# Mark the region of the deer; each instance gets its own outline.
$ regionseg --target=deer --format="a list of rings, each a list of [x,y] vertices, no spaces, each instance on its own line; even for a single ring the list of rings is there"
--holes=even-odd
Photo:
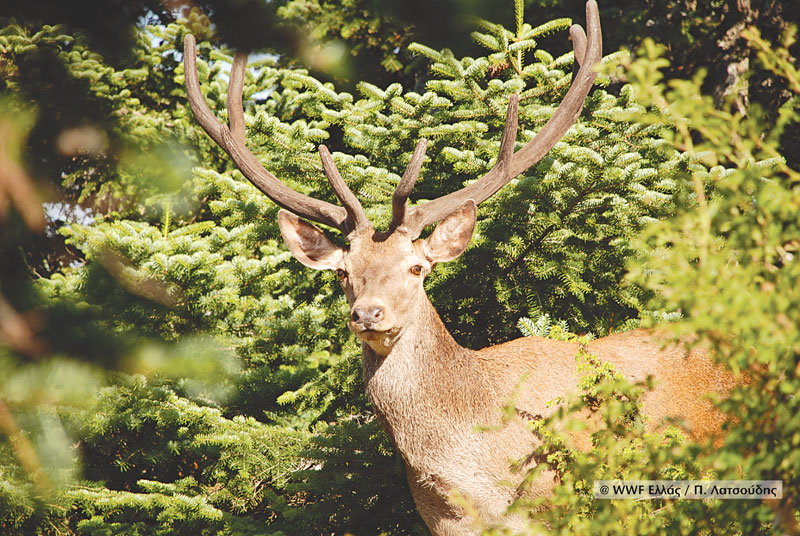
[[[242,94],[247,55],[238,51],[233,58],[227,98],[228,125],[219,122],[202,96],[197,74],[195,37],[187,33],[184,44],[185,80],[190,107],[199,124],[252,184],[281,207],[278,217],[280,232],[293,257],[311,269],[336,271],[350,309],[348,325],[362,343],[362,360],[365,389],[375,415],[404,460],[411,493],[421,516],[435,536],[457,536],[479,532],[478,525],[452,499],[454,492],[471,501],[483,524],[504,523],[506,509],[515,498],[515,488],[499,482],[521,482],[524,472],[511,470],[512,462],[528,457],[538,443],[526,420],[543,418],[556,411],[546,403],[577,389],[576,344],[535,337],[525,337],[478,350],[464,348],[454,340],[426,294],[423,282],[437,264],[458,258],[469,246],[476,223],[477,206],[543,158],[579,117],[596,75],[594,67],[602,58],[600,20],[596,0],[586,2],[586,31],[577,23],[569,29],[578,68],[571,85],[554,114],[531,140],[515,152],[519,95],[510,95],[497,161],[483,177],[463,188],[414,207],[407,203],[422,166],[428,142],[420,139],[390,201],[392,214],[388,230],[376,231],[355,194],[348,188],[325,144],[318,147],[323,169],[341,206],[298,193],[265,169],[246,145]],[[643,412],[654,422],[680,417],[692,438],[708,438],[719,432],[724,418],[702,394],[730,389],[733,381],[701,351],[666,344],[649,330],[635,330],[591,340],[587,350],[613,365],[631,382],[653,377],[656,387],[643,397]],[[541,496],[550,493],[555,485],[553,475],[548,472],[531,484],[528,495]],[[500,427],[501,409],[518,389],[515,403],[519,418]],[[348,245],[337,245],[312,221],[340,231]],[[431,233],[421,239],[422,231],[435,224]]]

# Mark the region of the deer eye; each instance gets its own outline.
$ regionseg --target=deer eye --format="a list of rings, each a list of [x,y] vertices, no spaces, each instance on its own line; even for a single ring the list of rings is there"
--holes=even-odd
[[[338,277],[340,281],[343,281],[347,276],[348,275],[346,271],[342,269],[337,269],[336,272]]]
[[[415,275],[420,275],[423,271],[423,266],[419,265],[415,265],[410,268],[410,272]]]

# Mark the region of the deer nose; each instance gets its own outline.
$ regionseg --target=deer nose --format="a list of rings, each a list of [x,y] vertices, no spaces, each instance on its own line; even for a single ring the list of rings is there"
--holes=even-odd
[[[369,327],[373,324],[377,324],[384,318],[385,314],[384,308],[381,306],[375,305],[377,306],[361,307],[354,307],[351,312],[351,318],[354,323],[368,327]]]

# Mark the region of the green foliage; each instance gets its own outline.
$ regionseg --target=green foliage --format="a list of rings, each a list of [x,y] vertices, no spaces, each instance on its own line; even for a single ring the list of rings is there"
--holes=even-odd
[[[575,338],[574,334],[569,333],[566,322],[562,320],[554,323],[550,318],[549,314],[544,313],[535,321],[527,317],[521,317],[518,322],[517,326],[523,336],[528,337],[539,337],[548,338],[556,340],[571,340]]]
[[[0,339],[0,426],[0,528],[4,534],[426,534],[405,484],[402,463],[371,416],[362,385],[359,346],[343,325],[348,310],[331,274],[310,272],[293,261],[279,237],[275,205],[249,184],[199,128],[188,109],[179,50],[188,25],[203,25],[194,11],[190,21],[137,31],[134,67],[108,64],[83,37],[62,27],[10,23],[0,33],[4,97],[1,120],[14,115],[20,158],[30,158],[31,146],[72,142],[50,165],[91,216],[59,227],[72,256],[42,270],[31,287],[21,253],[23,238],[0,235],[3,258],[1,290],[15,308],[41,320],[32,340],[47,342],[35,353]],[[636,402],[644,385],[630,386],[608,367],[583,351],[582,397],[565,400],[555,417],[537,425],[544,457],[563,483],[536,519],[536,529],[582,532],[722,531],[733,518],[737,529],[750,532],[775,511],[761,504],[739,517],[735,504],[594,502],[590,482],[597,477],[674,478],[706,474],[783,478],[786,490],[798,487],[797,358],[797,176],[780,160],[780,130],[798,119],[796,98],[783,105],[777,127],[764,135],[762,114],[715,110],[698,92],[700,79],[660,86],[654,47],[649,57],[626,66],[633,85],[594,89],[578,122],[544,159],[480,207],[474,243],[460,260],[439,266],[427,283],[433,301],[458,340],[475,348],[522,334],[574,340],[573,332],[603,334],[649,319],[683,317],[677,328],[711,342],[722,360],[752,379],[720,407],[744,418],[720,451],[686,442],[674,430],[648,436]],[[400,54],[372,33],[384,23],[355,17],[344,27],[340,12],[319,29],[320,36],[338,32],[380,49],[405,69],[428,63],[432,74],[423,88],[361,80],[354,95],[267,57],[250,62],[244,89],[248,145],[267,168],[298,191],[335,203],[314,150],[319,142],[328,144],[344,177],[378,227],[389,224],[389,198],[420,136],[429,139],[429,149],[412,202],[421,203],[462,187],[489,170],[496,157],[509,93],[521,93],[519,146],[534,137],[563,97],[572,77],[573,53],[555,56],[538,47],[551,31],[563,37],[569,20],[530,25],[516,1],[514,29],[483,21],[473,37],[487,52],[474,59],[416,43]],[[50,137],[39,139],[33,117],[48,119],[52,107],[40,103],[29,62],[43,58],[64,73],[70,91],[87,95],[97,112],[58,123]],[[202,93],[223,121],[231,55],[200,42],[198,64]],[[588,406],[603,424],[587,453],[569,444],[570,415]],[[750,34],[765,63],[799,92],[792,58]],[[322,8],[312,2],[290,2],[286,12],[302,17]],[[625,56],[615,54],[603,60],[609,69]],[[543,506],[519,500],[516,511]],[[798,509],[787,500],[779,508]]]
[[[32,143],[50,145],[52,163],[61,165],[62,186],[74,193],[76,201],[97,205],[106,204],[123,214],[139,213],[145,199],[157,193],[175,189],[187,174],[190,161],[177,145],[177,139],[183,136],[183,124],[174,122],[168,110],[182,105],[164,96],[174,93],[173,71],[178,63],[175,53],[175,33],[154,28],[152,33],[138,32],[137,37],[137,64],[135,68],[115,68],[104,62],[102,57],[88,48],[81,35],[68,34],[63,26],[26,27],[11,23],[0,30],[0,49],[7,60],[5,89],[31,100],[46,96],[40,118],[37,131],[56,125],[60,127],[55,134]],[[61,96],[65,101],[71,93],[81,93],[89,117],[79,117],[80,109],[56,115],[52,108],[62,104],[49,94],[48,82],[66,84]],[[31,79],[40,75],[40,69],[52,69],[67,81]],[[108,149],[120,144],[126,148],[114,153]]]
[[[676,218],[649,227],[641,240],[655,253],[630,275],[658,290],[660,309],[684,312],[686,319],[675,326],[676,331],[695,333],[710,344],[719,360],[735,371],[746,371],[749,382],[719,406],[732,415],[747,416],[730,431],[723,451],[706,451],[702,460],[724,478],[768,478],[782,480],[788,489],[797,485],[800,439],[796,392],[800,384],[800,351],[797,278],[800,274],[796,257],[800,200],[800,174],[785,165],[779,140],[785,126],[800,121],[797,67],[784,47],[770,45],[754,32],[745,34],[763,63],[793,88],[793,96],[781,107],[778,123],[766,129],[763,112],[754,105],[745,117],[728,107],[716,111],[698,90],[701,79],[671,82],[668,87],[652,83],[657,75],[653,60],[637,62],[630,71],[646,101],[666,104],[658,120],[668,119],[673,126],[672,143],[700,155],[713,166],[708,173],[698,170],[687,175],[694,189],[695,202],[682,209]],[[798,528],[791,514],[800,510],[796,497],[789,493],[779,505],[753,505],[744,516],[724,500],[718,515],[738,518],[745,533],[773,514],[790,531]],[[789,33],[782,43],[785,48],[793,43],[794,35]],[[709,519],[702,524],[714,531],[715,522]],[[648,53],[651,58],[658,51],[650,45]]]
[[[285,513],[287,523],[284,529],[287,534],[313,533],[392,534],[423,535],[429,533],[419,516],[405,480],[402,459],[394,450],[373,415],[356,414],[330,425],[320,427],[312,445],[304,454],[319,464],[294,473],[289,490],[302,498],[299,503],[291,506]]]
[[[364,71],[367,66],[380,65],[386,73],[392,74],[405,69],[409,58],[405,50],[409,42],[409,27],[384,15],[379,11],[371,10],[367,3],[360,0],[347,0],[339,3],[334,7],[318,0],[291,0],[278,11],[284,19],[300,21],[308,31],[312,42],[308,44],[304,59],[306,63],[322,69],[327,66],[323,63],[338,60],[346,66],[346,71],[339,66],[335,75],[350,75],[353,69]],[[353,61],[341,62],[340,57],[344,52],[343,42],[349,45],[348,51]],[[316,43],[323,53],[312,48]],[[357,61],[368,65],[354,65]]]
[[[629,279],[656,291],[651,304],[661,312],[679,314],[681,320],[668,324],[678,338],[707,346],[716,361],[740,376],[741,384],[726,398],[712,398],[718,407],[732,418],[721,441],[697,444],[669,428],[657,434],[646,433],[638,399],[649,385],[631,386],[607,365],[583,351],[577,356],[583,373],[578,397],[553,401],[560,405],[553,416],[535,423],[534,432],[542,442],[533,454],[543,460],[528,476],[528,482],[550,468],[560,479],[553,497],[517,501],[510,511],[532,515],[529,530],[552,533],[653,534],[793,534],[798,532],[800,505],[792,491],[775,501],[693,500],[664,501],[594,500],[592,490],[593,480],[752,479],[782,480],[785,490],[797,486],[800,444],[797,391],[800,386],[800,352],[797,279],[798,215],[800,208],[800,174],[786,165],[779,145],[783,128],[800,120],[797,63],[787,51],[795,36],[787,33],[780,45],[771,45],[752,29],[745,34],[761,61],[794,89],[794,95],[780,108],[778,124],[766,130],[763,112],[755,105],[742,117],[732,100],[720,110],[702,91],[702,76],[662,84],[663,50],[649,41],[626,69],[640,101],[652,107],[637,118],[642,124],[668,125],[663,137],[710,167],[690,166],[679,179],[692,188],[672,217],[646,225],[639,239],[641,250],[649,253],[631,261]],[[591,436],[591,449],[576,449],[570,433],[584,429],[587,410],[599,427]],[[544,334],[550,319],[543,317],[526,327]],[[503,529],[488,527],[483,534],[508,534]]]

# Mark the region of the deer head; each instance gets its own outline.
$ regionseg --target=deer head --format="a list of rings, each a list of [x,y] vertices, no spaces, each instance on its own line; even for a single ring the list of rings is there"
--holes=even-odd
[[[229,126],[221,124],[209,109],[201,93],[197,76],[195,40],[190,34],[185,37],[185,79],[191,109],[205,131],[231,158],[247,179],[285,210],[279,211],[279,222],[282,235],[292,253],[301,263],[312,268],[336,270],[350,306],[349,326],[378,354],[385,355],[404,331],[414,325],[420,303],[426,302],[422,282],[435,264],[455,259],[465,250],[471,238],[476,219],[476,206],[490,197],[515,177],[538,162],[575,122],[596,76],[592,68],[601,58],[600,24],[596,1],[590,0],[586,5],[588,36],[579,25],[573,25],[570,32],[576,59],[580,67],[567,94],[554,114],[533,139],[518,151],[514,151],[517,129],[518,94],[510,96],[500,150],[496,163],[483,177],[466,187],[419,206],[409,207],[407,202],[423,163],[427,141],[419,140],[407,169],[393,194],[391,223],[387,231],[376,232],[356,197],[345,184],[326,146],[320,144],[319,151],[325,173],[342,206],[335,205],[303,195],[289,188],[261,165],[245,143],[245,126],[241,98],[247,55],[237,52],[233,62],[227,100]],[[342,247],[329,240],[321,230],[303,219],[324,224],[337,229],[345,235],[350,246]],[[418,239],[423,228],[439,222],[428,238]]]

